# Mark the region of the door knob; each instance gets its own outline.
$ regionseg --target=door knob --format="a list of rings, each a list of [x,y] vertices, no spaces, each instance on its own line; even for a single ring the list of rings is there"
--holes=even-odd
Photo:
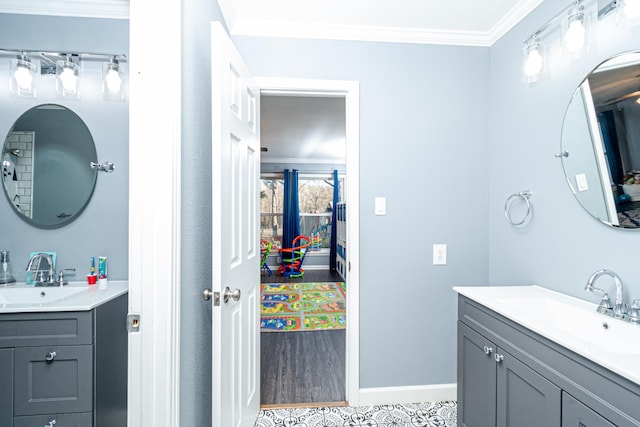
[[[207,288],[205,288],[203,294],[203,299],[206,301],[212,300],[211,299],[213,295],[213,291],[211,289]]]
[[[228,303],[228,302],[231,297],[235,302],[239,300],[241,296],[241,292],[240,289],[236,289],[232,291],[231,290],[228,286],[226,286],[224,292],[223,297],[224,303]]]

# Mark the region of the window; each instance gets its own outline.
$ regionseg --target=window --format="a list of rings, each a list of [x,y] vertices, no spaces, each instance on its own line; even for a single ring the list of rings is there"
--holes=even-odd
[[[312,249],[317,250],[328,249],[330,245],[332,207],[333,197],[333,181],[332,176],[307,176],[300,174],[298,179],[300,219],[300,233],[312,238]],[[282,178],[277,176],[264,176],[261,180],[261,238],[272,242],[280,247],[282,238],[283,198],[284,183]]]

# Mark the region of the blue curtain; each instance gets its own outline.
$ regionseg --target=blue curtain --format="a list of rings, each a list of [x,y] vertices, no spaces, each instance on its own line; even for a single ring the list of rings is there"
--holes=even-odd
[[[606,158],[613,182],[613,184],[619,184],[625,172],[623,169],[622,162],[620,155],[619,143],[616,130],[614,113],[610,110],[598,114],[599,122],[604,145],[605,152],[607,153]]]
[[[283,229],[282,248],[291,248],[293,239],[300,234],[299,208],[298,197],[298,170],[294,169],[292,170],[284,169],[284,186]]]
[[[331,227],[330,246],[330,270],[335,271],[337,267],[337,262],[336,258],[337,252],[337,205],[339,202],[339,190],[338,171],[334,169],[333,174],[333,194],[332,217]]]

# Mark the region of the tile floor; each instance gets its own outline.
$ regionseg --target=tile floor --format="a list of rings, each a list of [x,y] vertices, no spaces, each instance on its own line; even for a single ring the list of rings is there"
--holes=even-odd
[[[457,407],[456,402],[446,401],[448,402],[437,402],[381,405],[357,407],[288,408],[261,411],[254,427],[395,427],[455,427],[457,423]]]

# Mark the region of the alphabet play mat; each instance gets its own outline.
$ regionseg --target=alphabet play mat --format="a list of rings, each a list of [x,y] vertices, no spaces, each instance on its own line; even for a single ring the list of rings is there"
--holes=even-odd
[[[303,331],[312,330],[344,329],[346,325],[346,288],[344,282],[315,282],[313,283],[267,283],[261,285],[261,331],[268,332]]]

